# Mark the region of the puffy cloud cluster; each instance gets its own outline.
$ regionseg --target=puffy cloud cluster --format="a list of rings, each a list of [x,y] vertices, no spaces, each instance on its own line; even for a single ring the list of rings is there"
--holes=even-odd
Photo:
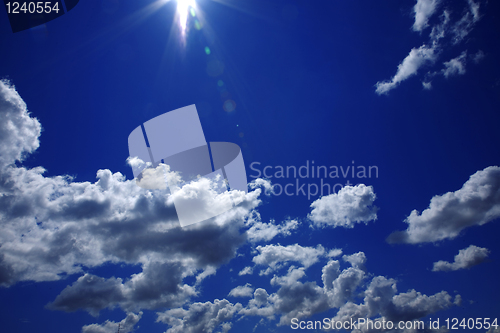
[[[108,320],[104,323],[100,325],[96,324],[87,325],[82,328],[82,333],[115,333],[119,330],[120,333],[128,333],[133,332],[135,326],[142,316],[142,312],[137,313],[139,314],[128,313],[125,319],[124,319],[118,323]]]
[[[291,231],[296,229],[299,225],[298,220],[294,219],[289,219],[280,224],[275,224],[275,220],[272,220],[268,223],[261,222],[260,217],[257,212],[256,214],[258,218],[256,220],[252,219],[247,219],[247,224],[252,226],[247,230],[248,241],[253,242],[265,241],[267,242],[271,240],[278,235],[288,236],[291,235]]]
[[[327,196],[324,196],[314,201],[311,205],[312,210],[308,217],[317,227],[327,226],[353,228],[355,224],[364,222],[366,224],[370,221],[377,219],[377,207],[372,205],[376,197],[372,186],[367,186],[363,184],[353,186],[345,186],[337,193],[333,193]]]
[[[132,275],[130,279],[124,282],[119,278],[112,278],[106,279],[89,274],[80,277],[73,285],[66,287],[48,307],[49,309],[67,311],[85,310],[94,315],[98,315],[99,311],[105,308],[111,308],[118,306],[127,311],[137,311],[141,309],[152,309],[176,307],[182,305],[192,296],[196,295],[195,287],[182,283],[184,277],[191,275],[189,268],[184,266],[179,262],[166,263],[148,262],[143,269],[143,272]]]
[[[248,283],[243,286],[238,286],[234,288],[230,291],[229,296],[238,297],[251,297],[254,291],[254,290],[249,283]]]
[[[238,248],[248,240],[248,234],[241,230],[257,224],[260,231],[270,229],[258,218],[249,219],[260,202],[259,196],[267,184],[262,180],[252,185],[253,191],[240,195],[241,202],[236,208],[204,222],[181,228],[170,195],[163,190],[148,190],[141,188],[132,180],[126,180],[122,174],[99,169],[96,182],[75,182],[68,176],[45,177],[42,166],[30,169],[14,164],[37,148],[41,127],[38,121],[30,116],[25,104],[13,86],[5,81],[0,81],[0,224],[0,285],[9,286],[19,281],[45,281],[58,280],[75,273],[83,274],[76,282],[66,288],[48,305],[49,309],[68,311],[85,310],[94,315],[104,308],[119,307],[128,313],[138,313],[142,309],[153,309],[181,306],[197,293],[197,287],[202,280],[235,256]],[[122,263],[141,267],[142,271],[125,278],[105,278],[85,273],[86,268],[96,267],[105,263],[117,264]],[[202,197],[211,189],[203,178],[188,185]],[[88,332],[110,331],[117,323],[107,322],[101,325],[94,324],[83,328]],[[295,224],[287,221],[284,228],[278,228],[277,233],[288,234]],[[140,314],[127,318],[123,325],[140,319]],[[186,284],[183,280],[189,276],[196,277],[194,284]]]
[[[454,262],[440,261],[434,263],[433,267],[433,271],[449,271],[463,269],[468,269],[485,261],[488,256],[490,251],[486,248],[483,248],[472,245],[471,244],[468,248],[460,250],[458,254],[454,257]]]
[[[161,190],[146,190],[121,174],[99,169],[96,182],[75,182],[68,176],[45,177],[42,167],[29,169],[14,164],[39,146],[40,123],[30,116],[23,101],[13,87],[3,80],[0,84],[0,205],[0,285],[9,286],[19,281],[42,281],[59,280],[70,274],[82,275],[72,284],[64,288],[46,308],[70,312],[84,310],[95,316],[105,308],[120,308],[128,315],[120,323],[110,321],[83,326],[82,333],[103,333],[116,331],[131,332],[141,318],[143,309],[159,311],[158,321],[169,325],[168,333],[229,331],[235,318],[255,315],[272,321],[279,317],[279,325],[287,325],[293,317],[302,318],[337,307],[338,315],[355,316],[360,313],[391,318],[417,318],[451,306],[451,297],[445,291],[429,297],[413,290],[398,294],[395,281],[375,276],[367,288],[363,288],[370,275],[365,268],[366,256],[362,252],[342,256],[342,261],[331,259],[343,255],[340,249],[325,250],[322,246],[280,245],[257,246],[252,260],[255,265],[265,267],[261,274],[275,273],[269,281],[274,292],[246,284],[232,289],[228,296],[249,298],[247,305],[221,300],[190,303],[191,297],[198,296],[203,279],[215,273],[218,267],[234,258],[243,244],[270,240],[279,235],[286,236],[298,227],[298,221],[289,219],[280,224],[262,222],[255,209],[261,202],[259,198],[263,191],[269,193],[271,187],[268,181],[259,179],[250,184],[251,192],[241,196],[241,203],[235,208],[207,221],[181,228],[170,195]],[[357,223],[376,219],[376,208],[372,206],[375,196],[371,187],[359,185],[345,188],[335,196],[325,197],[315,202],[309,217],[315,224],[350,227]],[[105,263],[135,265],[141,271],[126,277],[102,277],[86,272],[87,268],[98,267]],[[322,260],[329,260],[322,269],[322,287],[316,280],[306,281],[306,270]],[[190,183],[189,191],[203,195],[212,188],[203,179]],[[488,201],[493,187],[478,187],[478,196]],[[254,267],[245,267],[239,275],[251,274]],[[485,212],[486,219],[497,213],[493,209]],[[364,295],[364,302],[357,304],[358,295]],[[351,265],[341,270],[344,263]]]
[[[396,281],[382,276],[377,276],[373,278],[364,292],[363,302],[357,304],[353,302],[348,302],[341,306],[333,320],[344,321],[356,321],[360,318],[374,318],[373,320],[383,320],[395,322],[404,321],[413,321],[431,314],[448,308],[454,305],[459,305],[457,301],[461,299],[459,295],[455,296],[455,301],[448,293],[444,291],[428,296],[414,290],[410,290],[404,293],[397,293]],[[358,333],[375,331],[366,326],[361,325],[352,331]],[[404,330],[404,332],[410,332],[413,330]]]
[[[414,47],[398,66],[396,73],[390,80],[380,81],[375,84],[377,94],[381,95],[386,94],[408,78],[417,74],[419,70],[425,66],[432,65],[437,61],[441,52],[448,44],[457,45],[462,42],[471,31],[476,23],[480,20],[481,16],[479,10],[481,5],[472,0],[468,0],[467,7],[462,17],[451,24],[451,13],[448,9],[443,9],[440,22],[434,25],[429,34],[429,42],[424,44],[419,47]],[[434,15],[441,4],[442,0],[418,0],[414,7],[415,18],[412,30],[422,33],[425,28],[429,26],[429,20]],[[427,73],[423,82],[423,87],[428,90],[432,88],[430,79],[438,74],[442,74],[447,78],[451,76],[465,73],[466,60],[466,50],[457,57],[443,63],[445,67],[441,72]],[[450,44],[442,41],[446,37],[452,42]],[[476,63],[481,59],[474,57],[473,59]]]
[[[421,213],[414,209],[405,221],[409,225],[406,230],[392,233],[387,240],[391,243],[409,243],[413,244],[427,242],[434,242],[457,237],[462,230],[468,227],[482,225],[500,217],[500,166],[490,166],[473,174],[467,182],[457,191],[435,196],[431,200],[429,207]]]
[[[322,287],[314,281],[303,281],[306,277],[306,267],[300,267],[290,266],[284,275],[274,275],[271,279],[270,284],[279,288],[275,293],[270,293],[262,288],[257,288],[246,305],[233,315],[243,316],[256,316],[274,320],[279,316],[279,325],[289,325],[292,318],[305,318],[332,309],[338,309],[333,319],[341,321],[348,321],[352,318],[354,322],[360,318],[370,318],[397,321],[415,320],[459,304],[461,299],[460,294],[454,298],[444,291],[429,296],[412,289],[402,293],[398,293],[396,281],[382,276],[374,276],[366,286],[366,281],[370,275],[364,266],[367,258],[363,252],[343,256],[343,261],[351,265],[341,270],[342,263],[337,260],[329,260],[322,268]],[[251,295],[250,290],[245,290],[245,295]],[[248,286],[242,286],[234,289],[243,289]],[[360,329],[355,332],[364,332],[367,330]],[[362,302],[356,302],[360,297]]]
[[[319,261],[319,258],[325,254],[325,250],[320,244],[316,248],[308,247],[304,247],[297,244],[286,246],[277,245],[257,246],[256,250],[260,253],[253,258],[253,262],[258,265],[267,266],[269,267],[260,274],[265,275],[269,274],[275,270],[279,269],[289,262],[297,262],[303,265],[304,267],[308,267]]]
[[[187,310],[180,308],[169,310],[162,313],[158,313],[158,321],[165,323],[171,326],[165,333],[192,333],[205,332],[209,333],[220,328],[220,332],[226,333],[233,326],[229,321],[237,311],[241,310],[242,304],[233,304],[226,300],[220,300],[216,299],[214,302],[196,303],[191,304]]]
[[[37,149],[39,146],[39,142],[38,138],[41,132],[41,125],[37,119],[31,117],[27,110],[27,106],[15,89],[7,80],[1,80],[0,83],[0,147],[0,169],[4,169],[6,166],[11,165],[16,161],[21,161],[23,157]]]

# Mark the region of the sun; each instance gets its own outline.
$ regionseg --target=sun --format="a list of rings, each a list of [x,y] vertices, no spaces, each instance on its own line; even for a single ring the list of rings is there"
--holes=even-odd
[[[177,0],[177,11],[179,18],[179,25],[181,29],[182,34],[184,35],[186,31],[189,12],[190,7],[194,8],[195,4],[195,0]]]

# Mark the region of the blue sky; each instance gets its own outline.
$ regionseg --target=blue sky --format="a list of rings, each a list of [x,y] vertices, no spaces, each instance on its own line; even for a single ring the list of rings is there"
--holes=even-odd
[[[12,34],[5,10],[0,21],[0,170],[0,320],[6,332],[116,332],[120,322],[121,332],[292,332],[291,320],[355,319],[420,320],[455,318],[496,318],[500,307],[499,266],[500,168],[498,137],[500,94],[499,4],[494,1],[467,0],[343,1],[272,1],[198,0],[184,5],[190,12],[178,10],[177,1],[102,0],[80,2],[72,11],[42,26]],[[133,129],[153,117],[195,103],[207,141],[233,142],[241,146],[250,188],[238,207],[214,219],[181,229],[170,196],[166,191],[140,189],[134,182],[126,139]],[[340,172],[338,178],[275,177],[279,167],[299,167],[313,163],[329,170],[376,167],[378,173],[364,179]],[[306,195],[322,183],[349,185],[329,195]],[[292,195],[273,195],[289,183]],[[185,30],[179,26],[180,16],[187,17]],[[257,176],[266,166],[270,177]],[[305,188],[305,195],[297,191],[297,182]]]

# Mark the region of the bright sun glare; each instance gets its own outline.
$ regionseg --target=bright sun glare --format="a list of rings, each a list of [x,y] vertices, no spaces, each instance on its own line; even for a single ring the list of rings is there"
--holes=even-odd
[[[183,35],[185,34],[186,30],[188,17],[189,13],[189,9],[190,7],[194,7],[194,0],[177,0],[177,12],[179,16],[179,24]]]

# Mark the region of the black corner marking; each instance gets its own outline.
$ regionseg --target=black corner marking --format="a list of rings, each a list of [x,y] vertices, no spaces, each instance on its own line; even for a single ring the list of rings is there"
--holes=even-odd
[[[13,33],[19,32],[24,30],[29,29],[48,22],[57,18],[65,14],[65,8],[68,11],[74,8],[78,4],[79,0],[65,0],[64,3],[60,0],[52,1],[18,1],[4,0],[4,5]]]
[[[79,0],[64,0],[66,7],[67,11],[70,11],[72,9],[78,4]]]

